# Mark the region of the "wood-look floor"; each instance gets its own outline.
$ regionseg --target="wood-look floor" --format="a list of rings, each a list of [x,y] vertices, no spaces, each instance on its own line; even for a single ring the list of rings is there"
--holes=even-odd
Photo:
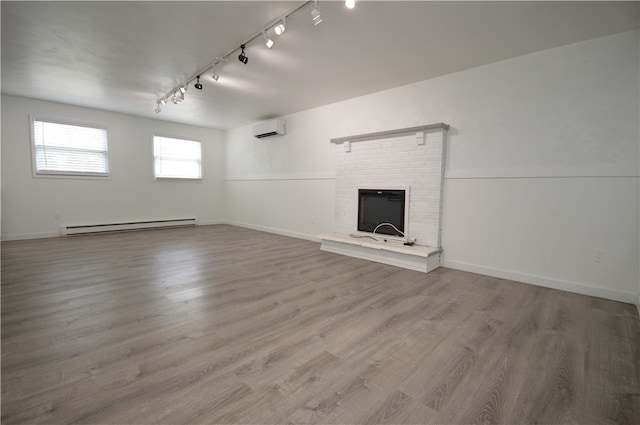
[[[555,424],[640,424],[640,323],[635,306],[446,269],[425,274],[319,251],[317,243],[223,225],[2,243],[2,424],[264,424],[268,423]]]

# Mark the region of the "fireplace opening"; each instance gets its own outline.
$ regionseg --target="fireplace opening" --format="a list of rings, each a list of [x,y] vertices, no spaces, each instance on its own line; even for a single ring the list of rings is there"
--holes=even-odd
[[[406,190],[358,189],[358,220],[357,231],[381,234],[404,237],[405,231],[405,202]],[[383,225],[386,223],[393,225]]]

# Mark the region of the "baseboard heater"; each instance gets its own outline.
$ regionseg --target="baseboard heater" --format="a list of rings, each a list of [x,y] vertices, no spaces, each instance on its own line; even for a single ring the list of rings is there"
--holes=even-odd
[[[197,218],[184,218],[182,219],[173,219],[146,221],[141,221],[120,223],[116,223],[85,225],[61,226],[60,231],[61,236],[80,235],[98,233],[127,231],[162,228],[175,227],[193,226],[197,225]]]

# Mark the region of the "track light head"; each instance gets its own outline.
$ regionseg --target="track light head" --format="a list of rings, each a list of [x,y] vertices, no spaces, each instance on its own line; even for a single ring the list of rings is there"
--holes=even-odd
[[[266,47],[270,49],[272,48],[274,44],[273,40],[266,37],[266,31],[263,31],[262,33],[264,42],[265,42]]]
[[[244,52],[246,46],[243,43],[241,46],[241,53],[238,57],[239,61],[243,63],[243,64],[247,64],[248,60],[248,58],[245,54],[245,50]]]
[[[283,17],[282,21],[275,26],[274,29],[274,30],[277,35],[281,35],[285,32],[286,28],[286,19],[287,18]]]
[[[355,0],[345,0],[345,6],[350,9],[353,9],[355,6]]]
[[[172,95],[171,101],[175,104],[181,104],[184,99],[184,93],[186,90],[187,89],[183,90],[185,86],[183,86]]]
[[[159,106],[164,106],[166,103],[166,98],[162,98],[164,99],[160,99],[159,103],[158,101]]]
[[[186,84],[183,86],[181,86],[179,90],[182,95],[183,100],[184,98],[184,93],[185,93],[187,89],[187,85]]]
[[[316,25],[320,24],[323,20],[321,16],[321,13],[319,9],[317,4],[317,0],[315,0],[314,8],[313,8],[311,12],[312,22]]]
[[[195,88],[199,90],[201,90],[203,89],[203,85],[200,82],[200,76],[197,76],[197,81],[194,85]]]
[[[156,108],[154,110],[155,113],[157,114],[161,112],[161,102],[158,102]]]
[[[220,77],[216,72],[214,72],[211,74],[211,78],[215,81],[218,81]]]

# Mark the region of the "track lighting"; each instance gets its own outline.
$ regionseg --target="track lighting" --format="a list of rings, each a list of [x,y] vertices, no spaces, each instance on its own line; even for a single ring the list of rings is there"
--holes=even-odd
[[[243,63],[243,64],[247,64],[248,60],[248,58],[245,54],[245,44],[242,44],[241,47],[241,53],[238,57],[239,61]]]
[[[266,47],[270,49],[272,48],[274,44],[273,40],[266,37],[266,31],[263,31],[262,33],[264,42],[265,42]]]
[[[320,24],[323,20],[321,16],[321,13],[318,7],[317,0],[314,0],[314,7],[311,12],[312,22],[316,25]]]
[[[175,92],[171,99],[171,101],[175,104],[181,104],[184,99],[184,94],[186,90],[183,85],[179,90]]]
[[[223,65],[228,62],[229,57],[240,49],[241,51],[238,56],[238,60],[245,65],[248,63],[248,58],[245,52],[246,47],[262,35],[263,40],[266,46],[270,49],[275,45],[274,41],[267,36],[267,32],[273,28],[276,35],[280,36],[286,31],[286,19],[312,4],[311,16],[313,24],[317,25],[323,22],[320,10],[318,6],[318,0],[305,0],[287,12],[278,20],[270,22],[259,31],[246,40],[239,47],[235,47],[223,56],[216,56],[214,61],[187,79],[183,81],[183,85],[174,87],[158,100],[154,111],[159,114],[164,106],[170,99],[173,104],[179,104],[183,102],[189,85],[193,83],[194,88],[198,90],[203,90],[203,85],[200,81],[200,77],[206,75],[209,71],[211,77],[214,81],[218,81],[221,76],[218,74],[219,66]],[[355,7],[356,0],[345,0],[345,6],[350,9]]]
[[[277,35],[281,35],[285,32],[286,28],[286,17],[283,17],[282,21],[275,26],[274,29],[274,30]]]
[[[222,58],[216,58],[216,60],[212,66],[211,67],[211,78],[215,81],[217,82],[219,80],[220,76],[216,71],[216,66],[217,66],[219,62],[223,61],[226,62],[228,58],[224,57]]]

